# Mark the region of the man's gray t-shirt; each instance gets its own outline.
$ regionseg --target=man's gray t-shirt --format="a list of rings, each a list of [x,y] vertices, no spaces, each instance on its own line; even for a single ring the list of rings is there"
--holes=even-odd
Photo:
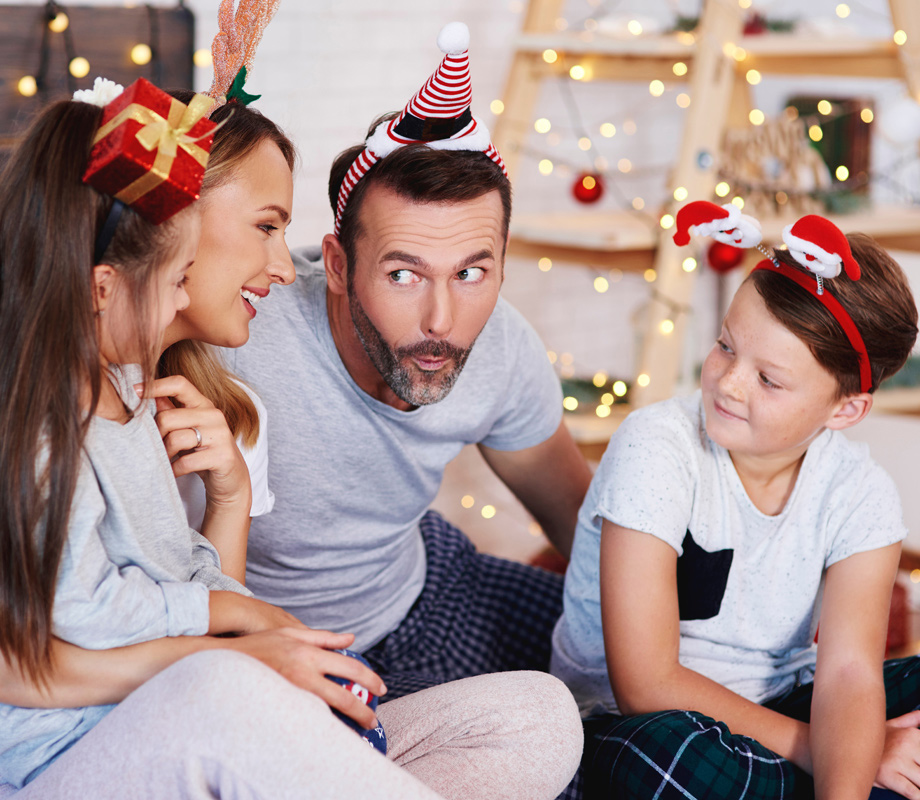
[[[269,483],[277,498],[273,513],[252,520],[247,561],[247,585],[258,597],[287,609],[309,626],[356,634],[355,650],[364,651],[397,628],[424,587],[426,563],[419,523],[438,491],[445,466],[466,444],[477,443],[499,450],[516,451],[542,443],[554,433],[561,422],[561,389],[541,341],[523,317],[501,298],[480,335],[454,388],[442,402],[405,412],[382,403],[360,389],[344,367],[331,334],[326,307],[326,281],[322,266],[294,253],[297,279],[291,287],[275,288],[251,324],[251,339],[242,349],[225,352],[229,365],[261,395],[273,422],[269,430]]]

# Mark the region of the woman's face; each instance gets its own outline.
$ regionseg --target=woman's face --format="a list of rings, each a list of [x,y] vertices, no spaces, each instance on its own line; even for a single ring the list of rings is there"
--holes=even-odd
[[[166,334],[166,346],[183,339],[192,339],[223,347],[239,347],[249,339],[249,323],[255,317],[257,304],[267,296],[273,283],[287,284],[294,280],[294,269],[284,236],[292,212],[293,184],[291,171],[277,145],[267,140],[261,143],[242,161],[229,181],[208,191],[201,199],[201,237],[195,260],[188,272],[185,287],[190,299],[188,307],[179,313]]]

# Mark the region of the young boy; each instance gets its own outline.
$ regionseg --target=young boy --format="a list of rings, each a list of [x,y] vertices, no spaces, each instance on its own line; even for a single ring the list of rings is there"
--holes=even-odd
[[[917,337],[917,311],[903,272],[869,237],[843,235],[825,219],[811,216],[795,224],[790,247],[758,265],[737,292],[702,371],[701,391],[632,413],[612,440],[582,507],[565,588],[564,613],[555,630],[552,672],[568,683],[587,718],[584,764],[585,797],[650,798],[850,797],[866,799],[874,782],[913,797],[920,796],[920,713],[911,713],[920,701],[920,658],[883,664],[888,608],[904,530],[896,487],[861,444],[851,443],[840,432],[864,419],[879,383],[902,367]],[[829,251],[847,273],[820,285],[813,274]],[[820,648],[813,643],[820,616]]]

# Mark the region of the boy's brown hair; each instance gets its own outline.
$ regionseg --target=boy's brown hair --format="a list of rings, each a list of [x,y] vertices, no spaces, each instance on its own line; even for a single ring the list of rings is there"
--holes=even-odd
[[[861,278],[854,282],[844,273],[824,283],[824,290],[833,294],[850,316],[863,339],[870,362],[872,382],[869,392],[874,392],[882,381],[894,374],[904,365],[915,343],[918,332],[918,312],[905,274],[895,260],[869,236],[858,232],[847,236],[853,255],[861,270]],[[753,272],[749,277],[772,315],[806,344],[818,363],[836,378],[839,398],[860,393],[859,356],[831,312],[814,297],[776,270],[760,269]],[[787,250],[777,249],[774,256],[793,269],[802,269]]]

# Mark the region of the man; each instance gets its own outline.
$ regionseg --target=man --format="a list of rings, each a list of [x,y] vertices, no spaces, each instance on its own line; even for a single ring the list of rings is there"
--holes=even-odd
[[[427,508],[438,490],[446,464],[467,444],[476,443],[490,466],[533,514],[556,547],[568,557],[578,509],[591,478],[588,468],[561,421],[561,392],[540,340],[523,318],[499,297],[511,205],[510,184],[484,127],[468,113],[469,93],[456,88],[466,70],[466,45],[447,42],[445,62],[400,115],[375,124],[366,144],[341,153],[331,169],[329,198],[336,212],[336,233],[323,238],[321,267],[297,258],[299,278],[291,289],[278,293],[253,323],[250,344],[229,356],[237,371],[261,394],[269,413],[270,482],[276,495],[275,512],[252,522],[247,580],[256,595],[282,606],[311,626],[356,633],[356,645],[389,686],[390,697],[481,672],[548,667],[552,627],[561,610],[561,578],[531,567],[477,554],[465,536]],[[444,80],[452,80],[461,105],[433,114]]]

